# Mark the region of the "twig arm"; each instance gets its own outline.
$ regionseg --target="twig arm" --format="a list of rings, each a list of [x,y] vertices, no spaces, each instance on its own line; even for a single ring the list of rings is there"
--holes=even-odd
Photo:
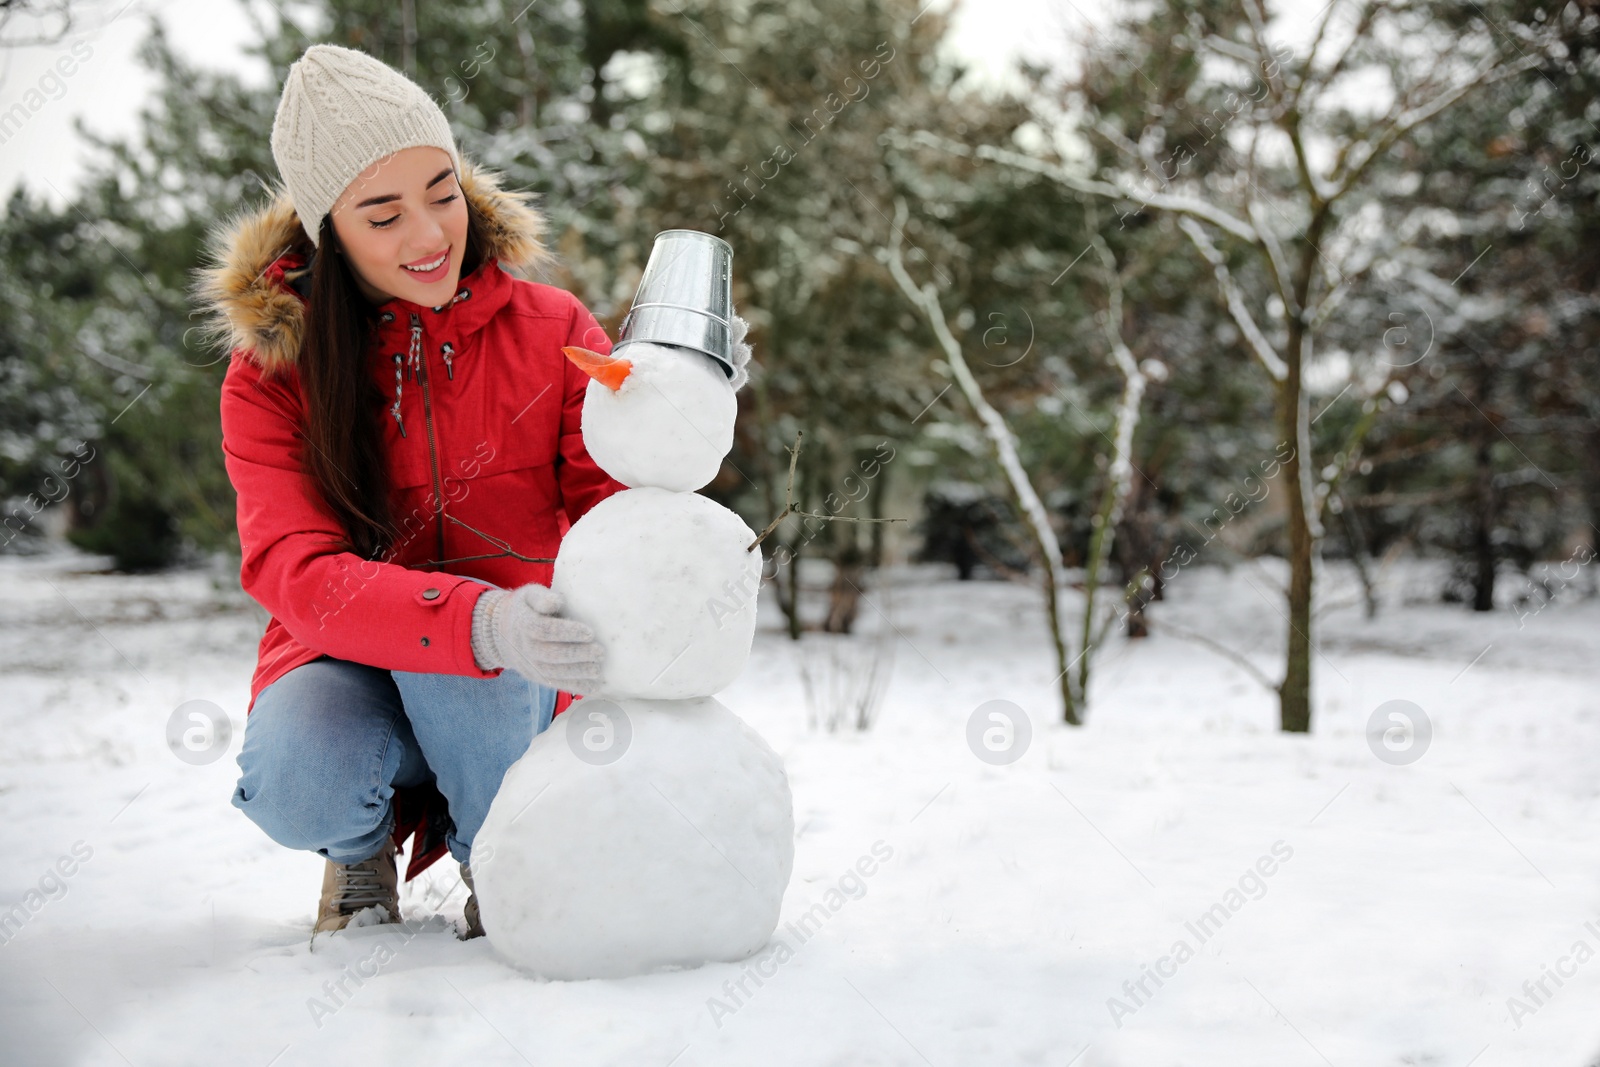
[[[785,506],[776,518],[772,520],[745,550],[752,551],[775,530],[784,519],[790,515],[797,515],[829,521],[882,522],[909,521],[903,517],[871,517],[830,515],[806,511],[796,508],[793,503],[793,485],[796,462],[801,449],[802,431],[797,431],[795,447],[787,449],[791,455],[790,467],[785,492]]]

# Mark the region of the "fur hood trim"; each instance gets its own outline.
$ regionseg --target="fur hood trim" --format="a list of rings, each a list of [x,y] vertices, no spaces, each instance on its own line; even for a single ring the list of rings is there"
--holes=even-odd
[[[205,321],[202,332],[225,343],[228,351],[243,350],[270,376],[295,362],[302,342],[307,303],[293,285],[310,277],[297,277],[315,250],[294,211],[291,200],[280,182],[273,190],[269,205],[237,214],[210,232],[206,245],[208,265],[198,270],[197,300]],[[484,220],[488,236],[486,259],[497,260],[501,267],[523,276],[543,274],[556,260],[544,242],[549,222],[536,204],[537,193],[502,189],[501,174],[478,165],[462,155],[459,179],[463,194]]]

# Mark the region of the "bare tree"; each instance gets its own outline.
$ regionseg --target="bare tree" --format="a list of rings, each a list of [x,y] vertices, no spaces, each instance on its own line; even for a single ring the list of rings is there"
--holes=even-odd
[[[892,132],[891,143],[982,159],[1049,177],[1072,191],[1172,216],[1211,270],[1219,297],[1274,394],[1276,432],[1290,450],[1282,470],[1289,493],[1286,663],[1277,690],[1283,731],[1310,730],[1313,580],[1324,506],[1355,458],[1390,379],[1378,344],[1374,344],[1368,373],[1353,377],[1350,388],[1365,408],[1354,435],[1321,467],[1312,452],[1305,374],[1317,340],[1354,284],[1369,275],[1391,233],[1373,235],[1354,202],[1374,202],[1374,164],[1429,121],[1484,88],[1546,63],[1553,40],[1528,40],[1507,48],[1487,25],[1418,47],[1418,10],[1377,0],[1357,4],[1350,20],[1340,0],[1322,10],[1305,54],[1270,43],[1264,0],[1241,0],[1246,30],[1241,40],[1206,32],[1193,21],[1189,44],[1197,54],[1241,67],[1256,81],[1239,105],[1218,117],[1236,146],[1232,173],[1184,174],[1183,144],[1160,160],[1167,115],[1153,102],[1149,127],[1133,134],[1099,122],[1090,131],[1115,147],[1124,164],[1103,177],[1085,174],[1055,154],[1031,153],[989,144],[968,145],[928,130]],[[1393,98],[1381,114],[1368,115],[1337,101],[1328,90],[1338,79],[1364,69],[1390,78]],[[1220,239],[1253,257],[1270,286],[1270,328],[1232,270]],[[1276,170],[1267,162],[1273,149],[1288,163]],[[1445,280],[1428,277],[1426,283],[1449,288]]]
[[[1115,527],[1131,488],[1133,436],[1138,423],[1141,401],[1149,380],[1162,374],[1158,364],[1140,365],[1121,338],[1122,284],[1112,253],[1098,234],[1092,239],[1103,263],[1110,300],[1103,320],[1113,361],[1124,376],[1124,389],[1116,411],[1112,453],[1108,460],[1108,482],[1099,508],[1085,578],[1085,597],[1076,656],[1060,597],[1067,584],[1062,561],[1062,551],[1047,511],[1018,455],[1016,438],[1002,413],[989,402],[972,372],[940,302],[937,288],[930,281],[918,285],[905,268],[901,237],[910,213],[903,197],[897,197],[888,246],[879,253],[901,290],[928,322],[960,387],[989,440],[1043,564],[1041,579],[1051,640],[1059,672],[1055,679],[1061,695],[1064,722],[1081,726],[1086,708],[1092,653],[1116,615],[1110,612],[1096,627],[1095,596],[1100,574],[1110,553]]]

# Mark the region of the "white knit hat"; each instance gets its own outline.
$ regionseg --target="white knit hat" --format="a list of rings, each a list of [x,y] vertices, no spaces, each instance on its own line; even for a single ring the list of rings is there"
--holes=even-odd
[[[323,218],[355,178],[377,161],[406,147],[435,146],[448,152],[459,174],[460,160],[447,119],[435,101],[414,81],[365,52],[333,45],[319,44],[309,47],[288,71],[271,132],[271,151],[300,221],[315,246]]]

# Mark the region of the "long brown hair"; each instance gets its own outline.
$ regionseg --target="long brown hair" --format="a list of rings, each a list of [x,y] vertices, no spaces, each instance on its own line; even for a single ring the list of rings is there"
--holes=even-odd
[[[397,539],[389,500],[390,484],[380,423],[389,402],[373,375],[367,357],[379,311],[362,293],[346,255],[332,253],[340,247],[330,214],[322,218],[317,252],[312,255],[308,318],[297,363],[305,410],[303,467],[328,509],[347,533],[335,550],[353,552],[367,559],[379,559]],[[465,197],[468,214],[467,237],[460,278],[464,280],[481,265],[487,244],[487,225],[469,197]]]

